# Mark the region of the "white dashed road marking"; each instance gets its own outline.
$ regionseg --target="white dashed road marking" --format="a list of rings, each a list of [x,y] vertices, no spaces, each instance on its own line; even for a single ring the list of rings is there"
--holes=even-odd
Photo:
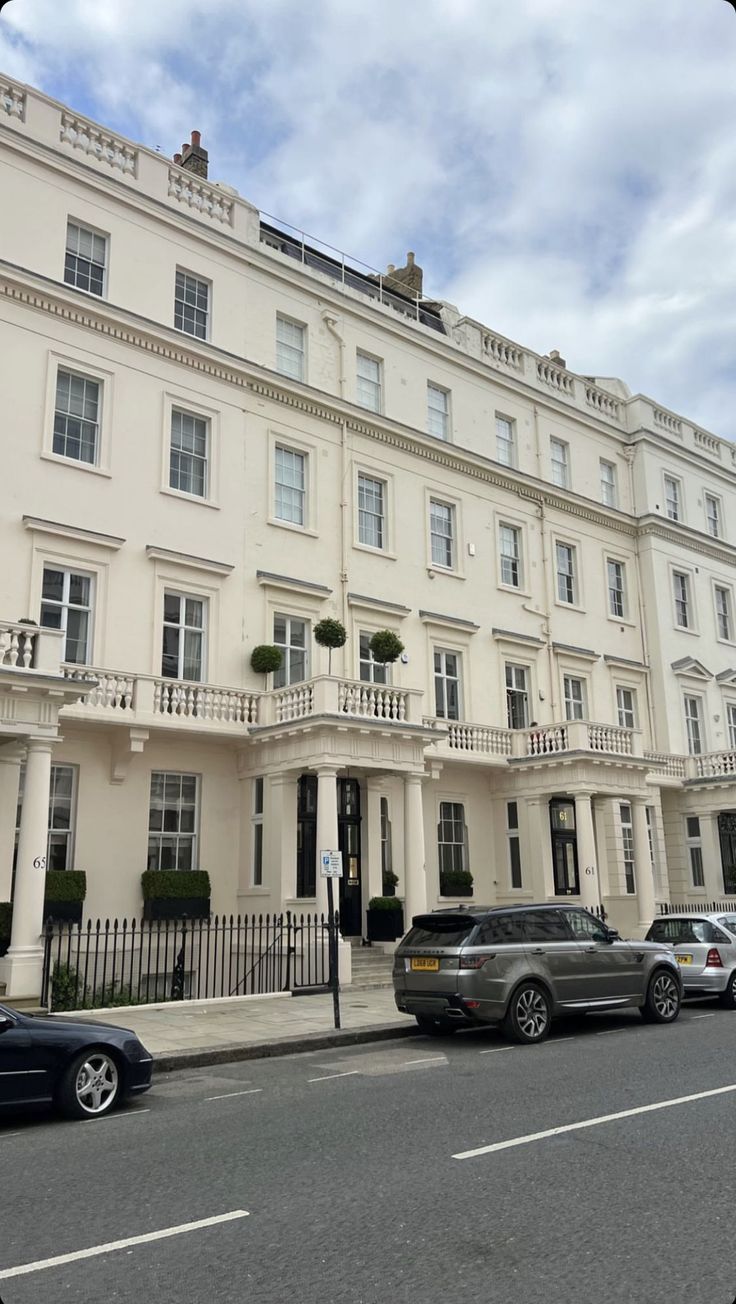
[[[260,1093],[264,1089],[258,1088],[250,1089],[217,1095],[211,1097],[205,1098],[205,1103],[212,1101],[216,1101],[226,1099]]]
[[[353,1071],[349,1071],[327,1075],[307,1080],[310,1083],[320,1082],[348,1076],[358,1075],[359,1071],[355,1070]]]
[[[403,1061],[405,1065],[410,1065],[430,1063],[449,1063],[443,1054],[442,1056],[428,1057],[407,1061]]]

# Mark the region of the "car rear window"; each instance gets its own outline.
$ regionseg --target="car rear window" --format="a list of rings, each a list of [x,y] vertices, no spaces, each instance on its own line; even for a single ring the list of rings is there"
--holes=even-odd
[[[510,914],[490,917],[479,926],[477,934],[472,938],[472,945],[489,945],[518,944],[524,942],[523,918],[521,914]]]
[[[529,910],[524,913],[524,920],[526,940],[530,942],[565,942],[573,940],[572,935],[562,911],[550,910]]]
[[[711,944],[715,939],[716,930],[708,920],[668,918],[661,920],[654,921],[647,935],[647,940],[675,945],[687,944],[692,945],[699,944]]]
[[[718,918],[718,923],[720,924],[732,934],[736,935],[736,917],[732,916],[722,916]]]
[[[475,919],[471,918],[466,920],[449,920],[445,923],[440,921],[429,926],[414,926],[410,931],[402,943],[402,947],[458,947],[463,945],[474,928],[476,923]]]

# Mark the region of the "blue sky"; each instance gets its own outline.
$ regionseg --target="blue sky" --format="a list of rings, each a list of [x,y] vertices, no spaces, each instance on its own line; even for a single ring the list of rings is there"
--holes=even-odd
[[[425,270],[425,290],[541,353],[557,347],[575,371],[616,376],[717,433],[736,439],[736,13],[724,0],[316,0],[46,0],[10,0],[0,15],[0,68],[126,134],[171,155],[196,127],[210,153],[210,176],[234,185],[254,204],[377,267],[400,262],[410,247]]]

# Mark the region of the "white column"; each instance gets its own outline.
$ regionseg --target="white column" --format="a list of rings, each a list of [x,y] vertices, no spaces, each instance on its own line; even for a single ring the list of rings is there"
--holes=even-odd
[[[274,908],[279,910],[286,909],[286,903],[295,901],[297,889],[297,824],[298,776],[291,772],[283,772],[270,777],[268,783],[270,800],[267,804],[268,818],[264,825],[264,883],[274,885]]]
[[[725,896],[722,862],[717,812],[699,815],[706,901],[716,901]],[[686,849],[686,879],[687,889],[686,894],[689,898],[692,891],[692,876],[688,849]]]
[[[366,801],[366,819],[364,827],[365,835],[364,846],[365,850],[363,886],[363,905],[365,909],[371,897],[383,896],[381,845],[381,801],[385,793],[385,783],[382,777],[368,776],[365,781]]]
[[[422,789],[422,776],[418,774],[406,774],[404,780],[404,805],[405,813],[404,822],[405,844],[404,869],[405,883],[405,916],[404,923],[406,930],[410,927],[413,916],[427,911],[427,891],[425,857],[424,823]]]
[[[643,937],[655,916],[655,889],[649,844],[646,814],[646,797],[634,797],[631,802],[632,812],[634,850],[639,928]]]
[[[589,908],[598,907],[601,903],[591,798],[593,794],[589,791],[577,791],[574,795],[575,804],[576,836],[581,905]]]
[[[52,742],[32,739],[28,743],[23,801],[17,855],[11,942],[4,964],[4,974],[8,997],[39,997],[41,989],[43,954],[43,907],[44,903]]]
[[[6,746],[0,750],[0,903],[10,901],[17,807],[21,758],[21,752],[14,746]]]
[[[549,807],[549,799],[542,797],[535,797],[527,800],[526,804],[528,817],[528,845],[522,847],[522,867],[525,888],[531,886],[535,895],[541,900],[553,900],[555,896],[554,874],[553,869]]]
[[[317,823],[316,904],[317,912],[327,914],[328,909],[327,892],[327,880],[320,875],[320,853],[324,850],[338,850],[337,777],[336,767],[321,766],[317,770]],[[339,909],[339,884],[335,880],[333,887],[335,908]]]

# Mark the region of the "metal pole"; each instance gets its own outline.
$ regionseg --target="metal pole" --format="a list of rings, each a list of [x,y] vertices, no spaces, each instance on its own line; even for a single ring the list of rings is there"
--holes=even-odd
[[[328,914],[329,977],[329,984],[333,993],[334,1024],[336,1030],[341,1028],[339,992],[338,958],[337,927],[334,908],[333,881],[332,877],[328,877],[327,882]]]

